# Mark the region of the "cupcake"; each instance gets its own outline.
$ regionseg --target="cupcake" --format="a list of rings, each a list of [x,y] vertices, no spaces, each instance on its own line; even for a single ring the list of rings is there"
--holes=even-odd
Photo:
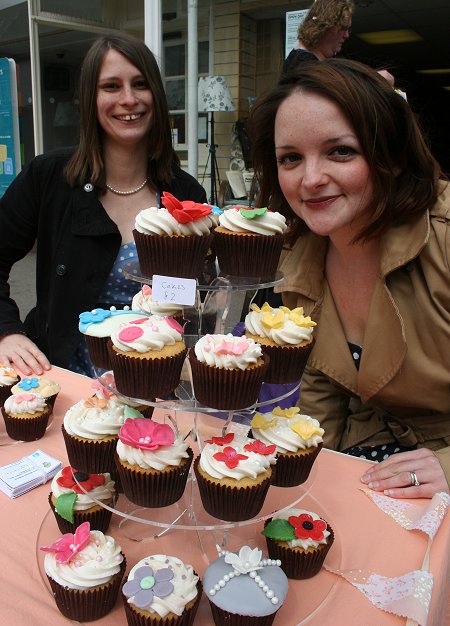
[[[272,466],[275,462],[275,445],[267,446],[260,441],[243,437],[237,437],[233,432],[221,437],[214,437],[210,440],[206,440],[200,455],[194,462],[194,468],[201,500],[206,511],[212,516],[225,521],[240,521],[250,519],[259,513],[263,505],[270,484],[272,473]]]
[[[133,311],[139,311],[147,315],[158,315],[162,317],[173,317],[181,326],[183,323],[183,311],[181,306],[177,304],[171,304],[168,302],[163,302],[152,300],[152,288],[148,285],[143,285],[140,291],[137,292],[133,297],[131,306]]]
[[[20,394],[26,392],[37,393],[44,397],[48,406],[50,407],[50,413],[51,413],[60,390],[60,385],[57,383],[47,378],[41,377],[23,377],[17,384],[13,386],[11,390],[13,394]]]
[[[9,396],[6,400],[2,409],[3,416],[7,433],[12,439],[22,441],[34,441],[42,438],[45,433],[48,423],[50,413],[50,409],[45,400],[40,394],[23,392],[19,394]]]
[[[285,600],[288,590],[288,580],[280,565],[280,561],[264,557],[260,549],[242,545],[238,553],[229,552],[217,546],[218,559],[213,561],[206,569],[203,576],[203,587],[208,598],[216,626],[270,626],[273,622],[277,612]]]
[[[79,330],[86,338],[86,342],[90,358],[94,366],[107,370],[111,368],[107,346],[107,343],[113,331],[123,324],[136,320],[141,319],[146,315],[142,312],[137,312],[130,309],[127,305],[121,310],[117,310],[113,305],[109,310],[101,308],[96,308],[89,312],[84,312],[79,315]]]
[[[268,445],[275,444],[277,454],[277,461],[272,478],[272,485],[280,487],[292,487],[304,483],[308,478],[313,464],[323,445],[323,438],[324,431],[317,420],[300,413],[299,407],[292,407],[285,409],[278,407],[266,414],[256,413],[250,424],[253,436]]]
[[[155,274],[178,277],[195,278],[200,274],[207,254],[213,242],[213,236],[211,232],[215,225],[215,220],[211,218],[212,209],[210,205],[187,201],[181,202],[169,193],[164,192],[162,198],[163,208],[152,207],[144,210],[137,215],[133,232],[142,275],[150,278]]]
[[[300,380],[313,346],[313,329],[316,324],[309,316],[304,317],[302,306],[291,310],[286,307],[272,308],[267,302],[260,308],[254,304],[250,305],[250,311],[245,318],[245,335],[260,344],[263,350],[270,358],[270,363],[264,382],[271,383],[292,383]]]
[[[94,395],[99,398],[109,400],[113,403],[116,403],[129,406],[137,410],[144,417],[150,419],[152,416],[154,410],[154,406],[141,403],[121,394],[119,397],[116,386],[113,371],[108,371],[103,374],[93,381],[91,386],[94,390]]]
[[[119,430],[127,418],[142,417],[140,413],[131,407],[113,400],[109,400],[92,397],[85,400],[81,400],[70,408],[66,413],[63,421],[62,430],[70,465],[84,472],[101,473],[108,472],[115,477],[115,466],[114,457]]]
[[[270,211],[266,208],[250,208],[235,206],[227,209],[219,218],[219,226],[213,230],[215,248],[221,273],[243,277],[256,277],[268,279],[272,279],[276,272],[287,229],[285,217],[279,213]]]
[[[141,506],[153,508],[168,506],[179,500],[183,495],[193,457],[193,453],[179,432],[175,433],[169,425],[161,424],[141,418],[127,420],[119,431],[119,438],[117,445],[116,465],[124,494],[130,501]]]
[[[17,373],[12,367],[3,365],[0,364],[0,405],[3,405],[6,400],[12,393],[12,388],[19,379],[19,377]]]
[[[50,546],[40,548],[45,552],[44,567],[58,609],[66,618],[81,622],[97,620],[111,611],[116,601],[126,566],[126,560],[115,540],[97,530],[90,530],[89,522],[83,522],[74,533],[66,533]]]
[[[102,506],[99,502],[103,503],[111,507],[113,506],[117,495],[114,482],[109,473],[93,474],[82,472],[67,466],[56,474],[52,481],[49,502],[59,528],[62,533],[74,532],[79,525],[86,521],[90,523],[91,529],[106,532],[111,520],[112,512]]]
[[[157,554],[141,559],[129,572],[128,577],[122,588],[122,594],[128,626],[193,626],[202,592],[202,585],[191,565],[184,563],[178,558],[161,554]]]
[[[119,392],[134,399],[139,398],[147,400],[157,397],[162,398],[172,393],[179,383],[181,373],[187,350],[182,338],[183,328],[172,318],[153,315],[148,318],[138,320],[125,325],[112,334],[108,347],[117,388]]]
[[[300,509],[290,509],[278,514],[266,522],[263,534],[266,538],[268,551],[271,558],[281,560],[283,570],[289,578],[298,579],[306,579],[314,576],[321,570],[324,560],[334,541],[334,532],[327,522],[314,513]]]
[[[270,360],[262,352],[261,346],[248,338],[235,337],[230,334],[208,334],[198,340],[189,353],[195,397],[198,402],[213,408],[226,410],[243,409],[255,403],[258,399],[259,392]]]

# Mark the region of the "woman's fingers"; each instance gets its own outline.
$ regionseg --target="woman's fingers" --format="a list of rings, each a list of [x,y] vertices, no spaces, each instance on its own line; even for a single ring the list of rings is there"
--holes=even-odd
[[[51,365],[44,353],[27,337],[21,334],[12,334],[4,337],[0,340],[0,363],[8,364],[26,375],[36,374],[41,376],[45,370],[49,370]]]

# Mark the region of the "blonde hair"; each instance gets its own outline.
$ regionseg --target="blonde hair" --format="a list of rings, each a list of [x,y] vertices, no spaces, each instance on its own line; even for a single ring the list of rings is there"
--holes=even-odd
[[[355,6],[353,0],[316,0],[310,9],[305,19],[298,29],[298,39],[308,49],[315,47],[325,34],[329,28],[334,27],[345,29],[350,26]]]

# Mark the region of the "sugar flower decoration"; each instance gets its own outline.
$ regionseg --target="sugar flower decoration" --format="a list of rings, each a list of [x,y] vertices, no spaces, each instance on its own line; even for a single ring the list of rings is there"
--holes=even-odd
[[[222,437],[217,437],[213,436],[210,440],[205,440],[205,443],[213,444],[222,446],[231,443],[234,439],[234,434],[235,433],[231,432]]]
[[[306,513],[297,516],[289,516],[288,521],[294,528],[295,537],[305,540],[310,538],[316,541],[322,541],[324,534],[323,530],[326,530],[326,525],[325,521],[320,519],[316,520],[310,515]]]
[[[317,326],[316,322],[312,321],[310,316],[304,316],[304,312],[303,307],[298,307],[291,310],[287,307],[281,306],[280,309],[286,313],[291,321],[295,323],[296,325],[307,328]]]
[[[324,433],[324,429],[320,427],[317,421],[312,419],[308,417],[304,417],[299,419],[299,421],[291,425],[291,429],[304,440],[309,440],[317,436],[321,437]]]
[[[262,216],[268,211],[267,207],[259,208],[254,208],[250,209],[246,207],[237,207],[237,208],[242,216],[243,217],[250,220],[253,219],[257,219],[257,218]]]
[[[123,593],[128,597],[134,596],[134,604],[139,608],[148,608],[152,604],[154,597],[164,598],[172,593],[174,589],[172,582],[170,582],[173,578],[173,571],[169,568],[164,568],[154,572],[152,568],[148,566],[142,566],[136,570],[134,579],[126,582],[123,587]]]
[[[39,379],[36,377],[26,377],[28,378],[24,378],[18,383],[18,387],[25,390],[26,391],[30,391],[31,389],[35,389],[39,387]]]
[[[198,203],[188,200],[184,201],[180,201],[171,194],[167,192],[163,192],[162,199],[162,203],[173,217],[180,223],[185,224],[199,219],[211,213],[211,206],[206,204]]]
[[[258,440],[254,440],[243,447],[247,451],[256,453],[265,456],[273,454],[277,447],[273,444],[266,446],[262,441]]]
[[[232,355],[239,356],[243,354],[248,348],[248,341],[244,339],[240,339],[236,341],[228,341],[224,339],[213,349],[216,354]]]
[[[252,428],[260,430],[265,430],[273,427],[277,424],[278,420],[276,419],[270,419],[266,418],[263,414],[256,413],[251,422],[250,425]]]
[[[300,412],[300,408],[296,406],[291,407],[283,409],[279,405],[272,410],[273,415],[287,419],[291,419],[297,416]]]
[[[227,553],[224,558],[225,562],[231,565],[234,569],[242,574],[244,574],[261,569],[262,550],[256,548],[252,549],[248,546],[242,546],[238,554],[231,552]]]
[[[112,389],[116,389],[114,375],[109,372],[105,372],[97,381],[97,379],[92,382],[91,386],[95,391],[97,396],[99,397],[108,399],[116,395]]]
[[[55,558],[58,563],[67,563],[72,560],[75,556],[89,544],[90,538],[90,522],[85,522],[76,529],[74,534],[68,532],[50,546],[41,547],[41,550],[45,552],[51,552],[56,554]]]
[[[106,408],[108,404],[108,400],[105,398],[100,398],[96,396],[94,396],[86,399],[83,404],[87,408],[93,408],[104,409]]]
[[[111,316],[111,311],[102,308],[98,308],[88,312],[84,312],[79,315],[79,319],[82,324],[87,324],[98,323],[103,321],[107,318]]]
[[[118,436],[123,443],[132,447],[151,451],[156,450],[162,446],[172,445],[174,442],[174,433],[168,424],[159,424],[147,419],[138,417],[134,419],[127,419],[120,429]]]
[[[247,460],[248,456],[238,453],[234,448],[226,446],[222,451],[217,452],[212,456],[217,460],[225,463],[228,468],[232,469],[238,466],[239,462],[242,460]]]
[[[59,486],[70,489],[79,494],[90,491],[96,487],[101,486],[105,484],[105,476],[102,474],[91,474],[79,471],[68,466],[62,470],[61,475],[56,481]]]

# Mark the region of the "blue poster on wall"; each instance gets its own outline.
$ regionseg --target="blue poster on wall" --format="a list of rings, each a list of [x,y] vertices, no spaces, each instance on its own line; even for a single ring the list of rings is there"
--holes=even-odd
[[[9,185],[21,169],[20,160],[20,143],[19,132],[17,87],[16,76],[16,65],[14,59],[0,58],[0,197],[2,197]]]

